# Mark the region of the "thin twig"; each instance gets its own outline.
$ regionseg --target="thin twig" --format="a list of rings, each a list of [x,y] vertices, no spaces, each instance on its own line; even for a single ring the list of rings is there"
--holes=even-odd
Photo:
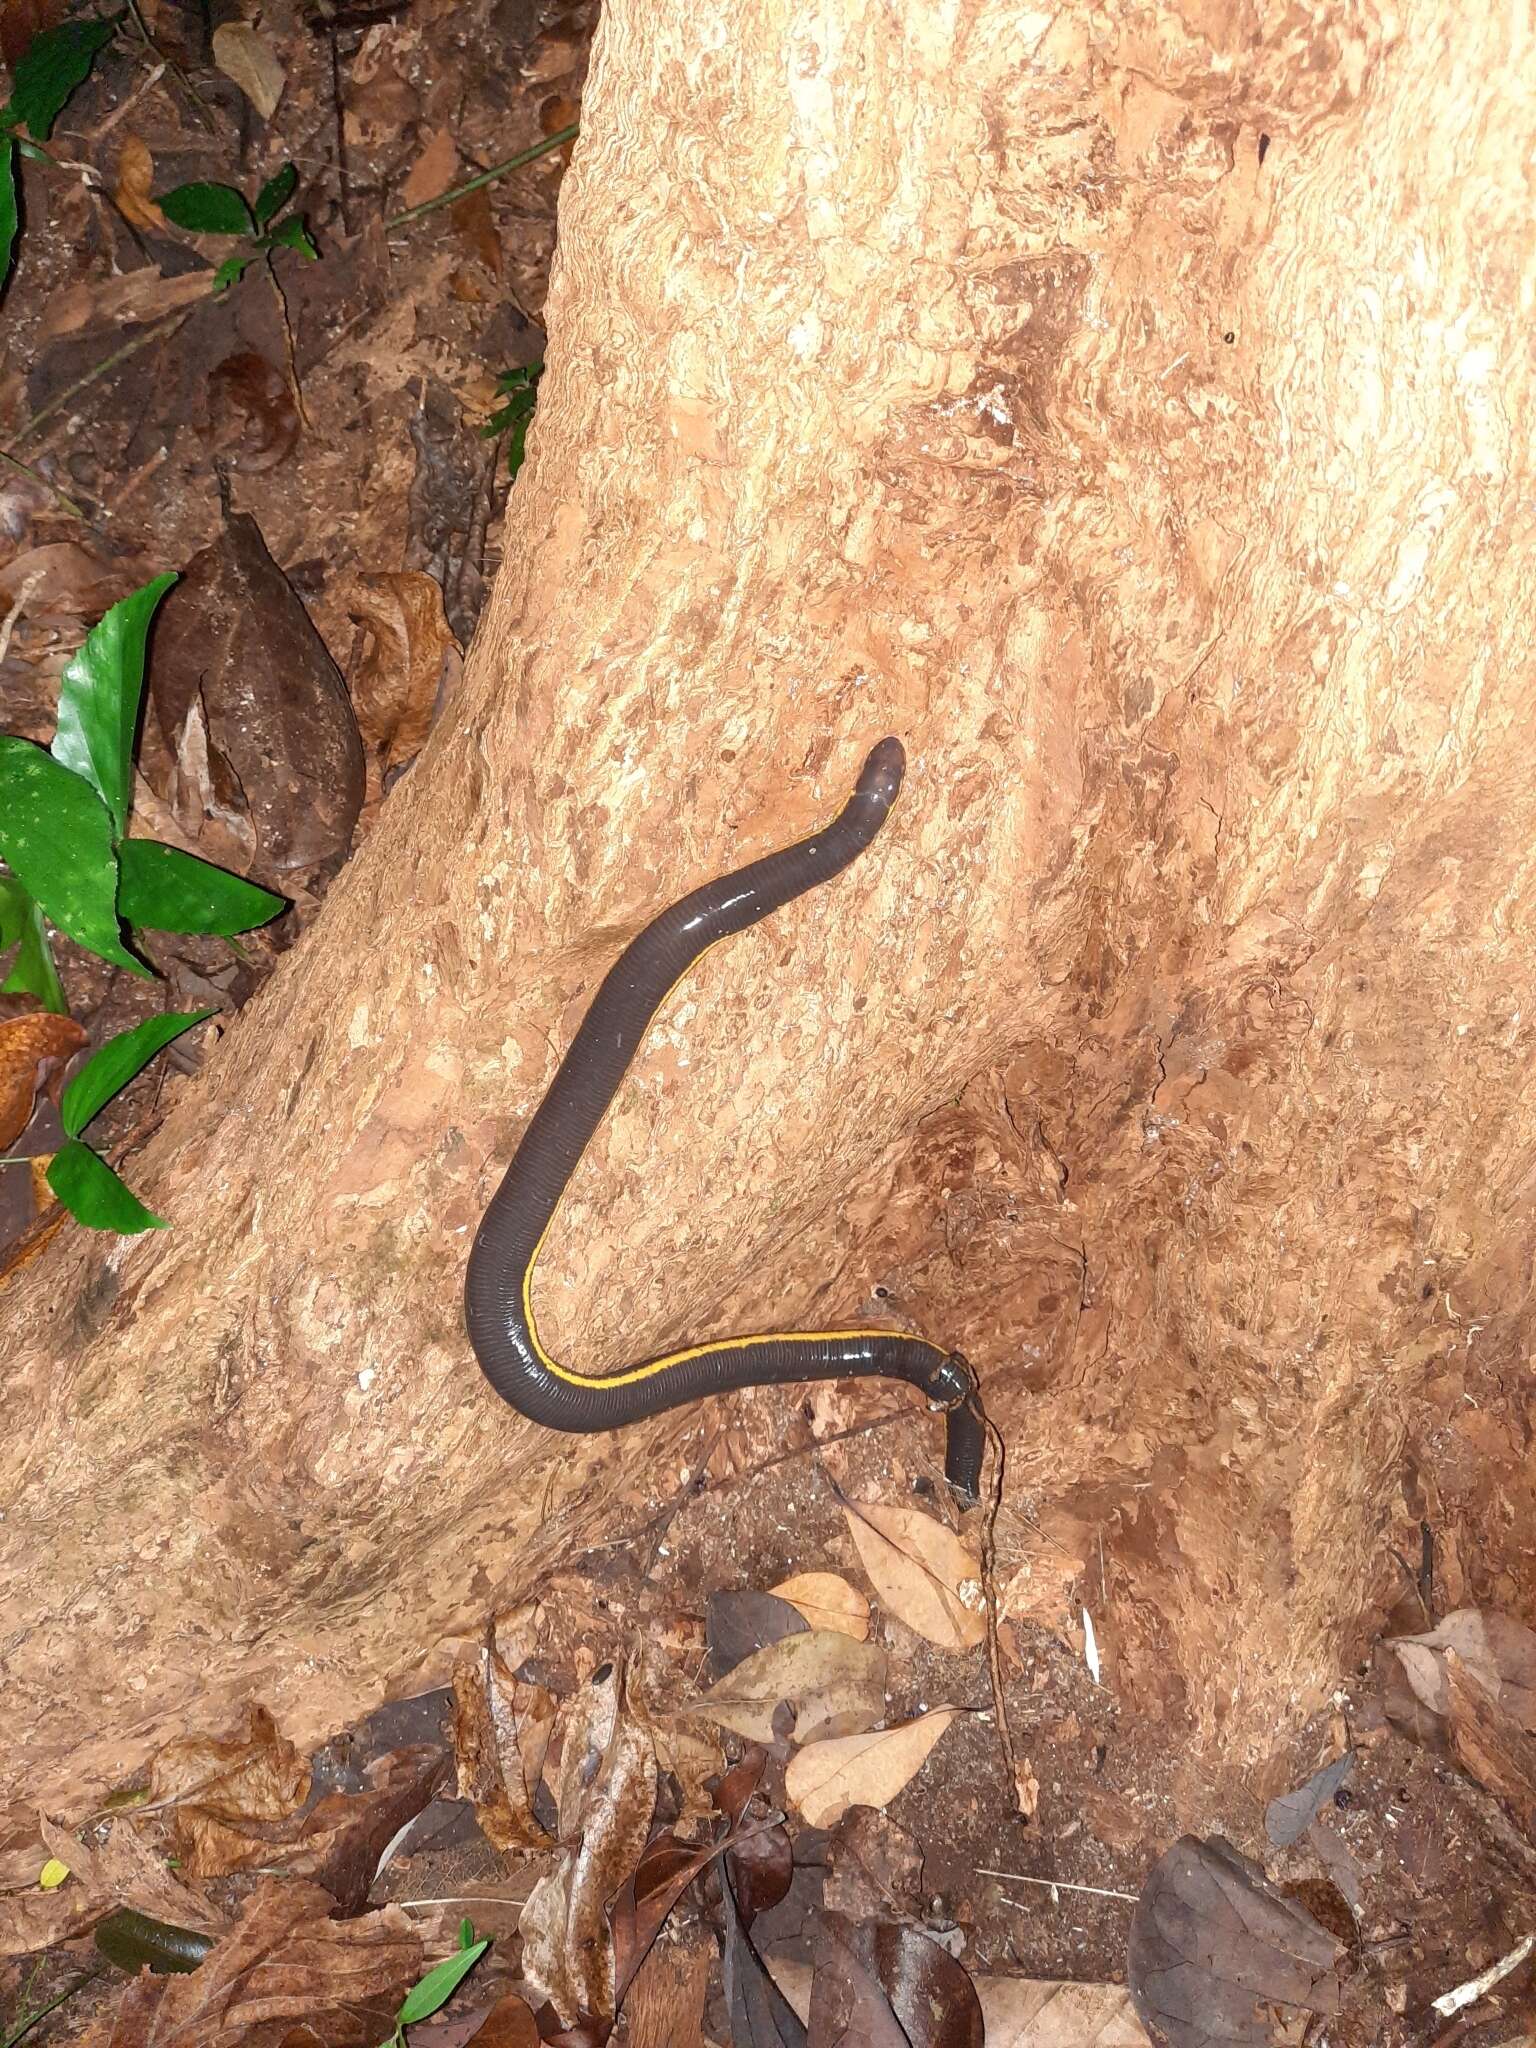
[[[38,568],[24,582],[0,629],[0,667],[8,656],[15,627],[18,621],[22,617],[33,590],[44,578],[46,571]]]
[[[579,131],[579,124],[571,123],[530,148],[482,173],[468,182],[406,210],[386,220],[386,230],[394,230],[449,205],[510,173],[531,163],[574,139]]]
[[[85,523],[90,524],[89,517],[81,507],[47,477],[30,465],[7,453],[0,453],[0,459],[19,472],[27,476],[52,495],[63,510]]]
[[[976,1873],[1039,1886],[1053,1890],[1068,1890],[1137,1903],[1139,1895],[1057,1879],[1047,1879],[981,1866],[975,1866]]]
[[[137,0],[127,0],[128,10],[148,51],[163,70],[169,70],[193,102],[200,122],[211,133],[216,132],[211,110],[184,69],[173,59],[168,57],[158,47],[144,20]]]
[[[1022,1803],[1017,1759],[1005,1697],[1001,1662],[997,1605],[995,1528],[1002,1501],[1006,1456],[1004,1441],[995,1424],[983,1412],[983,1420],[995,1454],[992,1488],[982,1529],[981,1550],[981,1578],[986,1611],[988,1672],[996,1716],[999,1743],[1003,1753],[1009,1789],[1015,1809],[1027,1820]]]
[[[12,456],[19,445],[33,435],[42,423],[64,407],[80,393],[152,342],[173,335],[189,317],[194,308],[187,307],[147,328],[140,334],[113,351],[63,390],[18,428],[6,448],[0,451],[0,456]]]

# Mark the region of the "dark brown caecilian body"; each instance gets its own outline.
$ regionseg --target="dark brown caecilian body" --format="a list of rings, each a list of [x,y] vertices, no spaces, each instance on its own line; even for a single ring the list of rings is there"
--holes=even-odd
[[[522,1414],[548,1427],[574,1432],[598,1432],[739,1387],[867,1376],[893,1377],[914,1385],[947,1411],[946,1471],[951,1484],[969,1499],[978,1495],[985,1430],[973,1372],[964,1359],[920,1338],[870,1328],[755,1335],[709,1341],[602,1375],[579,1374],[551,1358],[540,1343],[530,1301],[534,1266],[567,1184],[665,997],[709,947],[757,922],[848,866],[876,837],[900,790],[906,757],[894,736],[870,751],[848,804],[824,831],[698,888],[663,912],[634,939],[605,977],[483,1218],[470,1255],[466,1283],[466,1320],[475,1354],[495,1390]]]

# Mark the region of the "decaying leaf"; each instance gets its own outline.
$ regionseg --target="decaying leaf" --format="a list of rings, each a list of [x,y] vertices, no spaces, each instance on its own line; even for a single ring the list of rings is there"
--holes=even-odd
[[[0,1151],[7,1150],[31,1122],[37,1093],[44,1090],[57,1107],[69,1060],[86,1045],[89,1036],[73,1019],[37,1010],[13,1019],[0,1020]]]
[[[759,1792],[767,1754],[760,1746],[747,1749],[740,1762],[721,1779],[715,1794],[716,1805],[728,1824],[731,1846],[727,1854],[728,1881],[743,1922],[748,1928],[758,1913],[770,1910],[786,1896],[793,1879],[793,1850],[788,1834],[775,1814],[769,1826],[760,1812],[758,1826],[748,1827],[749,1811]]]
[[[445,615],[442,589],[433,577],[421,571],[358,572],[346,584],[343,596],[348,613],[364,628],[370,640],[351,680],[351,692],[364,742],[389,771],[412,759],[422,748],[435,715],[447,665],[458,660],[459,646]]]
[[[986,1616],[979,1558],[970,1547],[942,1523],[919,1509],[873,1503],[845,1506],[844,1512],[860,1559],[880,1598],[893,1614],[923,1638],[941,1648],[957,1651],[973,1648],[986,1638]]]
[[[324,1890],[309,1884],[268,1879],[244,1903],[237,1922],[193,1973],[139,1977],[128,1985],[114,2014],[99,2020],[81,2039],[77,2048],[277,2048],[286,2042],[324,2043],[326,2048],[373,2048],[390,2034],[404,1992],[420,1973],[424,1949],[405,1914],[394,1905],[349,1921],[330,1918],[334,1903]]]
[[[1498,1703],[1503,1713],[1528,1732],[1536,1732],[1536,1634],[1512,1616],[1475,1609],[1463,1609],[1450,1614],[1433,1632],[1390,1640],[1382,1647],[1395,1660],[1414,1699],[1443,1730],[1448,1711],[1446,1656],[1452,1651],[1459,1657],[1468,1676]],[[1389,1699],[1387,1708],[1391,1714],[1395,1703]]]
[[[563,1849],[559,1864],[534,1887],[520,1917],[525,1978],[569,2026],[588,2015],[611,2020],[616,2008],[613,1948],[604,1907],[634,1875],[649,1833],[656,1795],[656,1763],[648,1730],[626,1704],[623,1666],[603,1666],[575,1701],[568,1719],[556,1789]]]
[[[1536,1739],[1503,1704],[1506,1688],[1497,1696],[1487,1691],[1453,1649],[1445,1653],[1444,1673],[1446,1714],[1451,1752],[1472,1778],[1505,1805],[1529,1839],[1536,1843]]]
[[[164,234],[167,227],[163,214],[152,196],[155,175],[151,152],[141,137],[129,130],[125,135],[119,151],[114,201],[118,209],[131,224],[148,233]]]
[[[215,64],[244,94],[264,120],[272,119],[286,83],[285,69],[262,32],[247,22],[226,22],[213,31],[212,50]]]
[[[925,1935],[908,1926],[878,1921],[857,1923],[828,1912],[820,1924],[815,1945],[809,2019],[809,2048],[942,2048],[982,2048],[984,2033],[981,2006],[967,1972],[956,1960]]]
[[[7,609],[19,605],[24,616],[31,619],[81,619],[98,615],[125,594],[123,567],[100,559],[95,553],[73,542],[52,542],[30,548],[12,557],[0,570],[0,597]]]
[[[728,1876],[721,1889],[725,1929],[722,1963],[726,2000],[730,2016],[733,2048],[806,2048],[807,2036],[803,2022],[765,1968],[747,1933]]]
[[[972,1979],[983,2013],[986,2048],[1148,2048],[1149,2037],[1136,2017],[1129,1994],[1122,1985],[983,1976]],[[808,1965],[774,1959],[773,1976],[795,2012],[803,2018],[809,2014],[812,1972]]]
[[[691,1720],[662,1710],[657,1701],[672,1683],[670,1670],[655,1644],[648,1641],[635,1656],[629,1675],[629,1696],[634,1710],[649,1726],[659,1770],[672,1775],[678,1791],[678,1811],[674,1826],[681,1832],[712,1812],[715,1802],[710,1789],[725,1765],[718,1736]]]
[[[1353,1763],[1354,1751],[1346,1751],[1343,1755],[1317,1771],[1301,1786],[1272,1800],[1267,1807],[1265,1823],[1268,1839],[1278,1847],[1290,1846],[1304,1834],[1323,1805],[1343,1782]]]
[[[852,1921],[876,1920],[916,1921],[921,1912],[923,1855],[918,1841],[883,1812],[862,1805],[854,1807],[840,1820],[827,1846],[828,1871],[823,1898],[825,1909]]]
[[[152,1804],[178,1803],[177,1825],[189,1830],[182,1840],[190,1843],[190,1830],[199,1816],[233,1825],[286,1818],[302,1804],[309,1789],[310,1767],[291,1742],[280,1735],[270,1713],[258,1704],[248,1707],[245,1730],[228,1738],[197,1736],[177,1739],[160,1750],[150,1766],[149,1794]]]
[[[119,275],[95,278],[67,285],[49,297],[38,338],[48,341],[93,330],[154,321],[196,304],[211,294],[213,273],[201,270],[167,277],[151,264]]]
[[[706,1633],[712,1669],[718,1675],[728,1672],[748,1657],[791,1634],[808,1632],[808,1622],[794,1605],[774,1595],[748,1590],[711,1592],[706,1606]]]
[[[804,1742],[866,1730],[884,1715],[887,1659],[879,1647],[827,1629],[788,1636],[743,1661],[690,1707],[753,1741],[768,1743],[790,1740]]]
[[[1269,2048],[1275,2007],[1298,2013],[1336,2014],[1341,2005],[1339,1970],[1345,1951],[1307,1912],[1269,1883],[1262,1870],[1221,1838],[1181,1837],[1149,1872],[1133,1915],[1128,1950],[1128,1984],[1139,2018],[1176,2048],[1214,2048],[1217,2043]]]
[[[862,1593],[838,1575],[830,1572],[810,1572],[795,1575],[771,1589],[772,1593],[797,1608],[813,1630],[833,1630],[847,1634],[859,1641],[867,1640],[870,1626],[869,1604]]]
[[[39,1950],[86,1931],[112,1912],[124,1907],[173,1925],[216,1934],[228,1926],[227,1916],[196,1890],[184,1884],[126,1816],[113,1820],[104,1841],[84,1844],[45,1817],[39,1822],[42,1847],[37,1863],[47,1854],[68,1868],[68,1879],[55,1888],[30,1890],[0,1900],[0,1955]]]
[[[293,391],[284,370],[261,353],[247,350],[226,356],[210,370],[207,382],[208,428],[204,438],[211,454],[221,455],[227,467],[255,475],[276,468],[294,450],[301,422]]]
[[[492,1843],[502,1850],[546,1845],[550,1833],[534,1811],[556,1715],[555,1697],[544,1687],[519,1678],[529,1640],[514,1616],[497,1621],[493,1640],[460,1659],[455,1668],[453,1737],[460,1797],[473,1800],[480,1825]]]
[[[694,2048],[705,2039],[704,2010],[716,1945],[699,1932],[653,1945],[626,1996],[623,2008],[629,2048]]]
[[[916,1774],[959,1710],[944,1706],[897,1727],[812,1743],[798,1752],[786,1770],[786,1793],[813,1827],[832,1827],[853,1804],[883,1808]]]

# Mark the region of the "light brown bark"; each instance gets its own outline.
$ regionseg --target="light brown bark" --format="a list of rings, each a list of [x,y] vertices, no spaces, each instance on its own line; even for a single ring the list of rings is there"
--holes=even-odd
[[[666,11],[609,0],[563,207],[549,370],[495,600],[463,690],[302,944],[132,1171],[172,1230],[119,1246],[71,1232],[0,1297],[8,1405],[0,1591],[6,1721],[0,1800],[78,1807],[165,1737],[260,1696],[301,1741],[365,1705],[508,1587],[671,1488],[697,1416],[591,1443],[524,1428],[481,1385],[460,1329],[467,1236],[595,980],[626,936],[679,890],[828,816],[873,738],[904,736],[910,789],[876,851],[836,884],[711,957],[671,1003],[565,1211],[540,1299],[569,1353],[608,1360],[766,1308],[779,1320],[856,1307],[900,1243],[915,1320],[978,1358],[1010,1442],[1015,1503],[1069,1506],[1096,1530],[1091,1599],[1118,1687],[1188,1713],[1239,1756],[1322,1697],[1397,1580],[1397,1526],[1429,1513],[1469,1594],[1532,1603],[1519,1375],[1530,1331],[1533,891],[1531,314],[1536,301],[1529,36],[1504,5],[1066,6],[830,0]]]

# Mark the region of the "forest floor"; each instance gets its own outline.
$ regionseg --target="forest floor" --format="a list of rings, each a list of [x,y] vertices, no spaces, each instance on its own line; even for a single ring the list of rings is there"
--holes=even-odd
[[[1169,2040],[1515,2044],[1536,2026],[1536,1637],[1496,1615],[1442,1612],[1431,1529],[1380,1635],[1411,1640],[1340,1676],[1333,1706],[1252,1768],[1206,1766],[1173,1699],[1121,1681],[1096,1530],[1001,1494],[962,1514],[919,1450],[933,1426],[902,1406],[887,1425],[822,1389],[787,1444],[759,1429],[755,1396],[725,1406],[702,1462],[601,1552],[573,1558],[532,1607],[487,1616],[449,1691],[394,1703],[302,1758],[253,1700],[247,1726],[174,1745],[103,1814],[59,1815],[0,1868],[0,2044],[216,2042],[225,2048],[464,2044],[928,2044],[1004,2043],[1135,2043],[1149,2015]],[[155,935],[151,984],[54,937],[70,1011],[96,1047],[165,1008],[218,1013],[121,1092],[92,1133],[117,1158],[154,1128],[168,1072],[191,1070],[307,923],[446,702],[497,570],[519,399],[539,363],[558,194],[596,22],[596,0],[276,6],[211,40],[204,11],[139,0],[67,100],[41,162],[27,158],[0,373],[0,729],[48,742],[65,667],[105,610],[166,569],[182,571],[151,660],[134,804],[155,835],[282,892],[293,907],[242,940]],[[269,219],[304,222],[276,242],[178,227],[158,201],[184,186],[230,185],[251,202],[291,165],[297,182]],[[0,1259],[53,1224],[40,1180],[0,1172]],[[57,1091],[28,1089],[4,1152],[45,1161],[62,1142]],[[63,18],[60,0],[28,0],[3,15],[7,63]],[[313,745],[339,707],[357,741]],[[460,186],[528,151],[533,159],[457,198]],[[31,1013],[16,991],[0,998],[0,1030]],[[252,259],[223,291],[212,280],[231,255]]]

